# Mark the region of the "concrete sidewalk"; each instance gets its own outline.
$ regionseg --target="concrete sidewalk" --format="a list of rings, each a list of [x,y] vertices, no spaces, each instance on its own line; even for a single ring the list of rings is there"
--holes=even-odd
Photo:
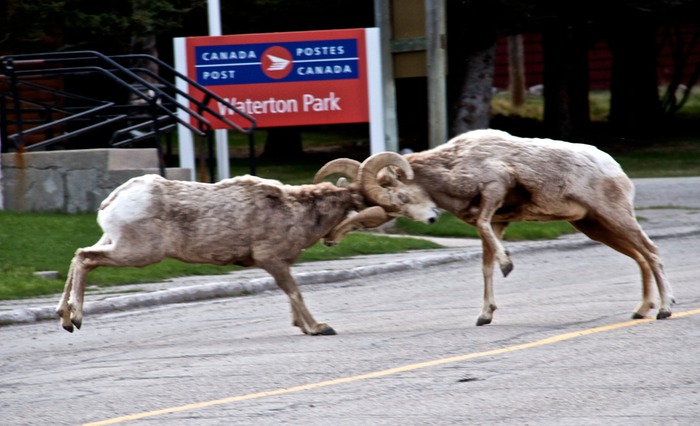
[[[177,278],[165,282],[102,288],[88,288],[86,294],[85,315],[123,311],[165,304],[184,303],[223,297],[239,296],[277,289],[273,280],[264,270],[252,268],[221,275]],[[430,238],[446,248],[441,249],[416,251],[400,254],[361,256],[334,261],[312,262],[296,265],[291,269],[300,286],[341,281],[365,276],[422,269],[456,261],[472,262],[476,265],[480,262],[481,250],[480,241],[475,239]],[[686,178],[634,179],[637,192],[635,202],[642,227],[654,240],[689,235],[700,235],[700,177]],[[59,295],[53,297],[10,301],[0,301],[0,325],[5,325],[57,319],[54,311]],[[518,252],[530,250],[566,250],[596,243],[579,233],[548,241],[506,242],[507,249],[516,257]]]

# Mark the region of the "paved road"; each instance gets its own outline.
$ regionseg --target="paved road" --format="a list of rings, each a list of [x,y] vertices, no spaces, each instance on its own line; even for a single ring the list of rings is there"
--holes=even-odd
[[[688,208],[700,208],[700,177],[688,177],[684,178],[655,178],[633,179],[636,189],[635,206],[639,208],[646,208],[656,206],[680,206]]]

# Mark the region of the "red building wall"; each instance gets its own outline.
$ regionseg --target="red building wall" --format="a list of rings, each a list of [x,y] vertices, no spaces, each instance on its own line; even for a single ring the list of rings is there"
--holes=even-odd
[[[590,86],[591,90],[609,90],[612,62],[612,56],[605,41],[599,41],[588,51]],[[541,34],[523,34],[523,42],[527,87],[543,84],[543,75],[544,67]],[[507,89],[509,80],[507,38],[502,36],[497,42],[494,81],[494,86],[503,90]],[[658,58],[658,79],[660,86],[669,82],[674,69],[673,53],[667,43],[662,49]],[[700,62],[700,43],[697,43],[692,49],[684,68],[684,82],[687,79]],[[693,33],[698,30],[690,26],[682,27],[682,36],[687,49]],[[659,38],[660,43],[662,38],[660,33]]]

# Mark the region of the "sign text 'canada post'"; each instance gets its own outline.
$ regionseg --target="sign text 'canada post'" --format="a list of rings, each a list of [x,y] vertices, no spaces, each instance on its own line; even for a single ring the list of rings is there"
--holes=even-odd
[[[216,45],[196,46],[195,51],[195,65],[197,82],[205,86],[271,83],[276,82],[303,82],[325,80],[359,79],[359,63],[357,39],[336,39],[287,42],[226,45]]]

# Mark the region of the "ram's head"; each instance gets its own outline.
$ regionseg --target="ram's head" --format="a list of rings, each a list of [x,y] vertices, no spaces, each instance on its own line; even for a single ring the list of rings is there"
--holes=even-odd
[[[350,186],[348,179],[359,185],[369,207],[361,211],[351,214],[342,222],[331,230],[323,239],[326,246],[335,244],[350,231],[377,227],[399,216],[405,216],[411,219],[430,224],[435,222],[439,216],[440,212],[426,191],[418,185],[412,183],[413,171],[410,165],[401,155],[391,152],[382,152],[371,156],[361,163],[355,160],[344,158],[334,160],[326,164],[316,173],[314,184],[332,175],[339,174],[338,186]]]

